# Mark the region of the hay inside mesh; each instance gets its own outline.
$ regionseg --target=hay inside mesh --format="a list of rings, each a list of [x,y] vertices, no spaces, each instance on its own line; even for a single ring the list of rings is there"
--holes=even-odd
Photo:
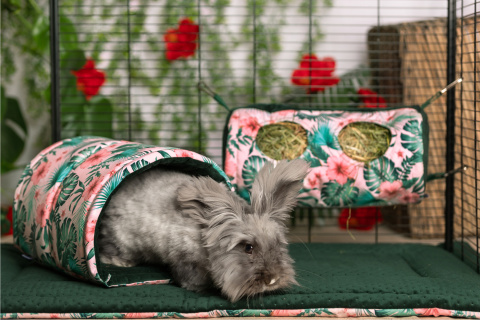
[[[364,122],[355,122],[357,123],[352,123],[344,127],[340,132],[338,136],[339,143],[344,153],[351,158],[357,161],[367,163],[380,157],[385,153],[389,146],[391,141],[391,134],[390,130],[377,124]]]
[[[307,138],[307,131],[300,125],[293,122],[281,122],[264,126],[259,129],[256,138],[256,142],[259,149],[267,156],[275,160],[284,160],[282,159],[292,160],[297,158],[303,154],[308,145]]]

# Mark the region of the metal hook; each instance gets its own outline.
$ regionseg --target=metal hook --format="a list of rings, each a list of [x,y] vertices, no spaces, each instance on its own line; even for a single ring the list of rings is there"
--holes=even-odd
[[[464,172],[468,170],[468,166],[462,166],[464,167],[460,167],[456,169],[450,171],[444,174],[444,177],[446,177],[453,174],[460,172]]]

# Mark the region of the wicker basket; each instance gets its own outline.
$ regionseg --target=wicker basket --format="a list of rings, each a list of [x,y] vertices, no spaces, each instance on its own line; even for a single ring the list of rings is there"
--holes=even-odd
[[[446,85],[446,50],[447,46],[446,29],[446,18],[426,21],[375,27],[368,32],[368,39],[370,66],[372,70],[373,86],[387,101],[391,105],[408,105],[421,104]],[[403,208],[390,208],[382,211],[386,220],[398,230],[408,230],[410,235],[415,238],[428,238],[443,237],[444,233],[445,180],[440,180],[429,183],[427,189],[429,198],[417,205],[410,205],[407,210]],[[429,157],[428,172],[433,173],[446,170],[446,145],[445,141],[446,123],[446,110],[445,95],[426,108],[430,126]],[[465,153],[473,152],[474,137],[464,137],[464,143],[471,145],[461,150]],[[473,75],[473,64],[464,65],[464,74],[467,67]],[[469,220],[470,231],[473,232],[474,223]],[[464,81],[464,89],[468,82],[473,87],[473,81]],[[457,143],[460,143],[461,136],[457,131]],[[465,52],[475,52],[471,49],[465,48]],[[456,194],[457,207],[460,195]],[[461,22],[456,32],[461,32]],[[408,223],[408,228],[400,224]],[[467,23],[468,25],[473,27],[473,23]],[[474,90],[468,90],[472,95]],[[475,99],[471,96],[470,101]],[[469,192],[474,195],[473,191]]]

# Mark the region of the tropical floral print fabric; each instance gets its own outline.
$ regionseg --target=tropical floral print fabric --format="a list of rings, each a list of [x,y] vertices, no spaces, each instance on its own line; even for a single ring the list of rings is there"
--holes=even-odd
[[[257,132],[262,126],[279,122],[290,121],[301,125],[308,132],[308,147],[300,157],[310,162],[311,168],[304,181],[303,188],[298,198],[300,205],[310,207],[358,207],[371,205],[375,206],[414,203],[421,201],[425,196],[425,176],[427,148],[426,134],[428,130],[425,115],[417,107],[411,107],[354,111],[338,110],[322,110],[312,111],[288,109],[270,112],[257,108],[247,107],[234,110],[230,115],[226,129],[224,169],[241,196],[248,199],[250,189],[256,174],[266,162],[275,162],[259,149],[255,141]],[[392,136],[390,145],[384,155],[366,164],[349,158],[342,150],[337,137],[340,131],[347,125],[356,122],[370,122],[384,127],[390,130]]]
[[[365,309],[343,308],[311,308],[313,309],[259,310],[248,309],[236,310],[215,310],[207,312],[188,313],[168,312],[151,312],[129,313],[49,313],[37,314],[29,313],[1,314],[4,319],[22,319],[29,318],[46,319],[50,318],[65,319],[73,318],[78,319],[134,319],[188,318],[212,318],[235,317],[328,317],[332,318],[359,317],[406,317],[441,316],[470,319],[480,319],[480,312],[475,312],[451,310],[436,308],[402,309]]]
[[[223,171],[211,160],[194,152],[173,148],[158,147],[126,141],[119,141],[96,137],[78,137],[57,142],[37,155],[25,169],[15,193],[13,218],[14,240],[16,246],[25,254],[44,264],[75,277],[91,280],[106,284],[109,280],[100,278],[97,268],[94,244],[95,228],[101,212],[111,193],[126,176],[147,166],[151,166],[167,159],[173,161],[183,158],[189,158],[190,163],[197,163],[211,167],[213,171],[217,172],[228,186],[232,187]],[[167,279],[149,281],[148,283],[168,283]],[[135,283],[126,285],[138,285],[143,283]]]

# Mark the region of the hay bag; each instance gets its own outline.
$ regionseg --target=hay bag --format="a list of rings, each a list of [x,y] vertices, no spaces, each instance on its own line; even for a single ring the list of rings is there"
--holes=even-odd
[[[179,149],[153,146],[126,141],[119,141],[89,136],[63,140],[45,149],[32,160],[25,169],[15,193],[13,217],[15,246],[27,256],[43,264],[78,278],[93,281],[110,287],[150,283],[169,283],[168,274],[154,273],[144,268],[140,268],[141,274],[132,274],[137,268],[119,268],[101,264],[95,255],[95,238],[97,222],[101,222],[101,213],[110,196],[124,179],[131,175],[140,173],[154,166],[161,165],[193,175],[209,176],[219,182],[223,182],[232,187],[224,172],[210,159],[193,152]],[[152,279],[152,274],[158,277]]]
[[[428,150],[428,123],[426,115],[419,106],[375,109],[367,108],[321,110],[298,109],[290,106],[272,104],[266,105],[259,104],[231,110],[228,116],[223,139],[224,169],[238,193],[245,199],[249,199],[249,192],[255,176],[265,163],[279,160],[300,158],[310,162],[311,168],[298,198],[300,206],[309,207],[352,207],[394,205],[420,202],[426,196],[425,190]],[[289,140],[291,145],[285,146],[284,140]]]

